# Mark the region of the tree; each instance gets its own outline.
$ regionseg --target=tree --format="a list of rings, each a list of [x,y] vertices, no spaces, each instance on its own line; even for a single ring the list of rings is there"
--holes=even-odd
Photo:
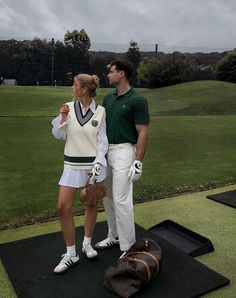
[[[159,77],[161,86],[166,86],[176,84],[183,82],[190,81],[192,78],[192,71],[190,65],[188,61],[185,57],[185,55],[179,52],[175,52],[171,54],[167,54],[160,64],[160,72]]]
[[[104,52],[99,52],[95,54],[92,53],[90,59],[90,68],[89,70],[91,74],[96,74],[99,78],[100,81],[99,84],[102,87],[108,87],[109,85],[108,79],[107,78],[108,70],[107,65],[113,60],[115,60],[115,57],[111,55]]]
[[[151,88],[160,87],[160,81],[159,77],[160,71],[160,63],[157,59],[153,58],[144,57],[144,58],[137,68],[137,72],[138,78],[139,81],[142,86]]]
[[[132,63],[134,69],[133,74],[131,80],[131,84],[136,85],[137,83],[137,68],[141,60],[141,56],[137,42],[131,40],[130,42],[130,46],[126,54],[126,58],[128,61]]]
[[[67,31],[64,37],[64,41],[66,46],[70,45],[70,46],[78,48],[85,54],[89,49],[91,45],[90,42],[90,40],[85,30],[83,29],[79,30],[81,31],[75,30],[71,31],[73,32]]]
[[[177,52],[173,52],[175,53],[165,55],[165,57],[161,60],[154,58],[145,58],[139,65],[137,70],[138,74],[138,78],[143,85],[150,88],[161,87],[175,84],[191,80],[192,76],[192,70],[188,61],[183,54]]]
[[[67,74],[68,62],[68,54],[67,49],[64,44],[64,43],[60,41],[56,41],[55,43],[54,60],[54,78],[56,81],[58,86],[59,85],[71,85],[72,83],[71,76]]]
[[[89,49],[91,45],[90,40],[85,30],[83,29],[79,31],[77,30],[73,30],[72,32],[68,31],[66,33],[64,37],[64,41],[68,51],[69,56],[68,63],[68,69],[67,73],[71,73],[73,77],[74,76],[79,73],[82,72],[86,72],[89,66]]]
[[[216,73],[219,80],[231,82],[236,83],[236,50],[230,52],[220,60],[216,67]]]

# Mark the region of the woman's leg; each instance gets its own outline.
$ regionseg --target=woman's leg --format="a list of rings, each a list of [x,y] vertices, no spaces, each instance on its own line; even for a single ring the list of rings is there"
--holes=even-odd
[[[84,237],[82,250],[85,254],[87,258],[91,259],[96,257],[97,255],[97,251],[94,250],[91,244],[91,240],[95,226],[96,222],[97,214],[97,206],[86,206],[85,216],[84,231]]]
[[[76,255],[75,242],[75,227],[73,218],[72,213],[72,206],[74,195],[77,189],[73,188],[64,186],[60,186],[58,197],[58,209],[61,227],[66,244],[67,248],[67,252],[61,257],[63,257],[59,264],[54,268],[54,273],[59,274],[66,271],[70,267],[75,264],[79,262],[79,256]]]
[[[85,215],[84,231],[84,235],[87,237],[92,237],[94,229],[96,224],[97,214],[97,206],[86,206]]]
[[[64,238],[65,241],[67,246],[71,246],[75,244],[75,227],[74,220],[72,214],[72,207],[74,195],[76,191],[76,188],[69,187],[65,186],[60,186],[58,197],[58,210],[60,221],[60,223]]]

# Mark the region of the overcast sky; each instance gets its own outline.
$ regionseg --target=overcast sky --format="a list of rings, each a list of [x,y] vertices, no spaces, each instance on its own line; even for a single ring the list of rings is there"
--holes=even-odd
[[[178,47],[194,48],[227,49],[236,48],[236,0],[118,0],[114,1],[110,0],[0,0],[0,39],[7,39],[11,38],[20,39],[31,39],[36,36],[40,38],[55,38],[55,40],[63,40],[65,32],[68,31],[85,29],[90,38],[93,47],[98,46],[105,48],[109,44],[121,44],[128,45],[130,40],[136,41],[141,46],[159,44],[159,50],[163,49],[168,46],[174,46],[178,51]]]

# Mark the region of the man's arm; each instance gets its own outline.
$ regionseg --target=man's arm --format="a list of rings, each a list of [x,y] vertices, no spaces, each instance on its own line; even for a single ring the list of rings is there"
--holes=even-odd
[[[149,125],[135,125],[136,129],[138,133],[138,138],[136,146],[136,155],[135,160],[140,160],[138,161],[143,162],[144,156],[146,151],[148,140],[148,135]]]
[[[136,156],[134,162],[130,167],[128,176],[131,182],[136,181],[141,178],[142,172],[142,164],[146,150],[147,146],[148,136],[148,131],[149,125],[135,125],[136,128],[138,133],[138,138],[136,146]]]

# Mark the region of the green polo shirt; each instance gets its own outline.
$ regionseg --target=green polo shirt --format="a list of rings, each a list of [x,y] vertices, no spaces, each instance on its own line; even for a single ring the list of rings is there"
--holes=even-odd
[[[128,92],[122,95],[118,96],[117,91],[115,90],[106,96],[103,101],[103,106],[105,107],[106,113],[107,136],[110,144],[129,143],[137,144],[138,134],[135,125],[149,124],[150,120],[149,118],[148,105],[146,99],[140,96],[132,87]]]

